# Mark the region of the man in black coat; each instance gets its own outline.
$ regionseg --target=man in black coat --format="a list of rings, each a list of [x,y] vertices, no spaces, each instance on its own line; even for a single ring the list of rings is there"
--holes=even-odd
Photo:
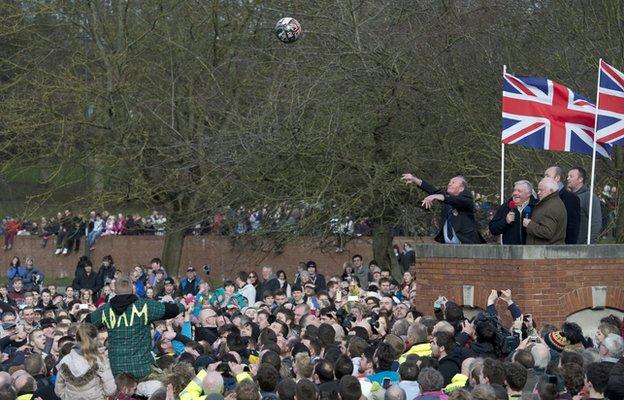
[[[446,189],[439,189],[426,182],[419,178],[408,173],[403,175],[401,179],[408,184],[413,183],[429,194],[423,201],[422,205],[429,210],[435,201],[443,203],[441,213],[440,224],[441,228],[434,239],[439,243],[460,244],[474,244],[485,243],[478,230],[474,215],[474,201],[471,193],[468,189],[466,179],[460,176],[456,176],[451,179],[447,185]]]
[[[256,301],[262,301],[264,292],[274,292],[279,289],[280,289],[281,285],[279,281],[273,272],[272,267],[268,266],[262,266],[262,274],[263,280],[256,289]]]
[[[581,222],[581,209],[580,200],[577,195],[565,189],[566,176],[562,168],[556,166],[552,166],[545,170],[544,176],[554,179],[559,188],[559,195],[566,209],[567,217],[566,235],[565,242],[567,244],[577,244]]]
[[[511,199],[510,199],[499,207],[495,215],[489,224],[489,229],[492,235],[502,235],[503,240],[503,244],[513,245],[518,244],[526,244],[526,229],[522,223],[523,218],[531,218],[532,211],[538,201],[533,195],[533,186],[529,181],[525,180],[515,182]]]

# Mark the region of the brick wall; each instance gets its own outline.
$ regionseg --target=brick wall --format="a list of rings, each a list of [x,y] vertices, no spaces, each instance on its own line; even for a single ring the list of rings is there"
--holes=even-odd
[[[624,246],[553,246],[546,248],[538,246],[513,247],[493,245],[471,246],[446,246],[434,244],[416,244],[417,258],[415,273],[418,287],[418,308],[428,313],[438,295],[444,295],[460,304],[463,304],[462,285],[472,285],[474,289],[474,306],[485,308],[489,290],[512,288],[515,298],[525,312],[534,314],[537,320],[560,324],[569,314],[592,306],[591,286],[607,286],[606,306],[624,310]],[[326,276],[341,273],[343,263],[356,253],[362,254],[367,261],[372,258],[371,238],[359,238],[349,242],[344,253],[336,253],[334,248],[315,239],[302,239],[285,246],[281,252],[268,251],[261,245],[253,249],[249,246],[243,247],[219,236],[186,237],[181,262],[181,272],[189,263],[195,266],[209,264],[213,267],[212,278],[232,277],[237,270],[259,270],[260,265],[271,265],[278,269],[284,269],[291,277],[300,261],[315,260]],[[92,256],[97,265],[104,255],[112,254],[118,266],[125,270],[135,264],[148,264],[150,259],[161,255],[164,239],[156,236],[101,237]],[[42,249],[39,238],[18,237],[13,250],[0,252],[5,274],[10,259],[14,254],[23,259],[30,254],[48,276],[73,276],[78,255],[53,256],[53,243]],[[406,240],[418,242],[423,240],[410,238],[396,238],[395,242],[400,245]],[[507,315],[503,309],[500,315]]]
[[[348,243],[344,252],[336,253],[331,241],[322,242],[317,239],[305,238],[293,242],[287,245],[279,252],[272,251],[269,243],[259,243],[243,245],[219,236],[209,235],[196,237],[191,235],[185,239],[180,267],[181,275],[189,264],[198,267],[209,263],[213,269],[211,276],[216,278],[231,277],[239,270],[259,270],[258,266],[271,265],[278,269],[284,269],[290,277],[295,273],[297,264],[302,261],[315,260],[321,271],[326,275],[341,274],[344,262],[350,259],[353,254],[361,254],[367,262],[372,259],[371,237],[356,238]],[[117,266],[123,270],[128,270],[130,266],[138,264],[147,265],[152,258],[161,256],[165,238],[157,236],[132,236],[114,237],[108,236],[99,239],[91,257],[97,267],[104,255],[111,254]],[[46,275],[60,277],[73,276],[78,257],[84,253],[54,256],[54,244],[51,239],[46,248],[42,248],[40,238],[23,236],[15,239],[14,249],[0,253],[0,261],[4,267],[5,275],[11,258],[15,255],[19,256],[23,263],[25,256],[33,256],[36,264]],[[407,238],[395,238],[396,243],[401,244],[407,240],[423,243],[423,239]]]
[[[487,302],[487,297],[492,289],[512,289],[513,297],[522,308],[523,312],[533,314],[539,324],[546,322],[560,324],[569,315],[579,310],[593,307],[592,286],[603,286],[607,288],[606,307],[624,310],[624,246],[618,248],[593,254],[594,258],[573,258],[574,254],[570,254],[571,258],[566,258],[526,259],[522,257],[502,259],[473,258],[461,257],[453,258],[453,251],[446,250],[444,257],[422,256],[418,258],[415,271],[418,290],[418,307],[422,310],[430,310],[434,301],[439,295],[443,295],[461,305],[463,301],[463,285],[470,285],[474,286],[474,306],[485,309]],[[509,321],[508,314],[503,308],[498,311]],[[599,258],[602,254],[607,258]]]

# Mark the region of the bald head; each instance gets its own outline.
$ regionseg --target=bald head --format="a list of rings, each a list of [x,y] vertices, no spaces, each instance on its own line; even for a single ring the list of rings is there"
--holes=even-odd
[[[544,174],[545,177],[549,177],[553,179],[556,183],[559,183],[563,184],[563,183],[566,179],[563,169],[557,166],[550,166],[552,167],[547,168]]]
[[[384,400],[406,400],[406,391],[397,385],[392,385],[387,389],[385,393]]]
[[[536,343],[531,349],[531,353],[534,359],[535,368],[546,369],[549,363],[551,358],[551,354],[548,346],[542,343]]]
[[[552,178],[548,177],[544,177],[539,183],[538,188],[538,196],[541,201],[549,195],[557,191],[558,187],[557,183]]]
[[[0,387],[1,387],[7,384],[11,384],[12,378],[11,380],[11,375],[6,372],[2,371],[0,371]]]
[[[13,381],[13,386],[18,394],[31,393],[37,390],[37,385],[35,380],[29,373],[24,373],[17,376]]]
[[[202,381],[202,387],[205,395],[208,395],[212,393],[216,393],[223,394],[224,386],[224,382],[222,376],[217,372],[211,371],[213,372],[208,372]]]

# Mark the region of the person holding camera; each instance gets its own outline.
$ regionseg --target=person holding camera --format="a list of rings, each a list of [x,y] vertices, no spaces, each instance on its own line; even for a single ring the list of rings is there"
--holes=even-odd
[[[34,289],[40,289],[45,276],[38,268],[34,266],[34,261],[33,257],[27,257],[24,266],[20,265],[18,260],[17,264],[12,266],[7,273],[10,283],[17,277],[22,279],[24,291],[31,291]]]

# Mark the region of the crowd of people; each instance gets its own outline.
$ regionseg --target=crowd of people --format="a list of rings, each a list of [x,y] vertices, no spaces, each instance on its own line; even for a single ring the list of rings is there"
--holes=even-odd
[[[466,179],[461,176],[455,176],[449,182],[446,188],[437,188],[420,178],[409,173],[404,174],[401,178],[406,184],[415,184],[428,195],[422,200],[422,206],[429,210],[435,202],[441,204],[441,211],[439,219],[436,224],[435,240],[440,243],[455,244],[472,244],[487,243],[486,239],[512,245],[525,244],[547,245],[560,244],[596,244],[609,224],[608,220],[614,216],[606,207],[607,203],[589,190],[587,173],[582,166],[573,167],[566,173],[560,166],[551,166],[545,170],[543,178],[536,184],[537,191],[531,181],[524,179],[514,182],[512,196],[501,204],[488,218],[487,232],[483,231],[475,214],[476,209],[474,195],[469,189]],[[607,219],[603,218],[603,212],[609,212]]]
[[[50,218],[42,217],[39,221],[23,220],[10,216],[4,217],[0,226],[0,234],[4,236],[4,250],[11,250],[17,236],[37,236],[41,238],[41,246],[46,248],[50,240],[54,245],[54,255],[65,255],[80,251],[81,242],[84,238],[89,249],[94,249],[97,239],[103,236],[116,235],[152,235],[161,236],[165,235],[167,218],[162,212],[154,211],[146,218],[138,214],[111,214],[107,211],[98,212],[92,211],[87,215],[66,210]],[[215,212],[211,218],[197,223],[188,228],[186,234],[197,236],[215,233],[219,235],[236,237],[245,234],[287,226],[296,226],[303,216],[313,211],[314,207],[305,204],[297,207],[280,206],[273,213],[266,208],[254,209],[225,207]],[[329,224],[329,230],[336,235],[338,243],[337,250],[341,252],[347,239],[353,237],[368,236],[372,233],[367,217],[356,220],[350,217],[332,218]]]
[[[468,319],[460,305],[441,295],[428,309],[417,309],[418,292],[412,273],[407,269],[398,283],[374,261],[366,262],[355,254],[339,276],[325,276],[314,261],[300,262],[294,275],[266,266],[259,271],[238,271],[232,279],[211,287],[207,268],[188,267],[181,278],[171,276],[156,257],[146,270],[138,266],[125,275],[108,255],[97,268],[89,258],[80,258],[72,285],[63,289],[48,284],[30,257],[23,266],[15,256],[8,273],[9,285],[0,289],[1,326],[0,335],[0,399],[140,399],[317,400],[324,399],[361,400],[490,400],[529,399],[534,400],[624,398],[623,321],[613,315],[600,320],[595,337],[588,337],[578,324],[567,322],[557,326],[533,318],[514,300],[511,289],[491,290],[485,310]],[[409,248],[403,251],[405,263],[409,263]],[[500,309],[511,315],[497,315]]]
[[[527,230],[523,220],[525,216],[530,216],[535,206],[542,200],[539,194],[539,183],[535,185],[527,179],[515,182],[512,196],[501,204],[499,195],[484,196],[468,188],[466,180],[461,175],[453,178],[447,189],[439,189],[411,174],[404,174],[402,180],[409,184],[415,184],[427,192],[430,200],[422,205],[428,209],[436,201],[443,203],[443,217],[426,222],[421,226],[416,225],[408,227],[396,226],[391,229],[393,236],[434,236],[438,242],[453,243],[483,243],[500,241],[501,234],[503,244],[526,244]],[[40,236],[42,247],[46,247],[51,239],[54,244],[54,255],[67,254],[80,251],[81,240],[85,238],[88,249],[94,249],[98,237],[110,235],[165,235],[167,218],[163,213],[154,210],[147,218],[137,214],[110,214],[106,211],[99,212],[93,211],[86,215],[65,210],[50,218],[43,217],[38,221],[21,220],[9,216],[4,218],[0,227],[0,234],[4,234],[4,250],[11,250],[17,235]],[[585,244],[589,224],[591,228],[591,244],[597,243],[600,237],[615,237],[617,213],[617,187],[606,185],[599,195],[593,194],[593,210],[591,223],[589,223],[589,193],[587,171],[579,166],[570,169],[567,175],[559,166],[552,166],[545,171],[544,185],[548,186],[549,193],[556,191],[565,207],[565,236],[548,234],[548,238],[535,234],[535,224],[529,229],[538,240],[531,243],[550,244]],[[190,226],[185,233],[197,236],[212,233],[232,237],[291,226],[296,227],[300,220],[321,206],[301,203],[294,206],[282,205],[274,209],[267,208],[222,207],[207,219]],[[330,219],[328,229],[336,238],[336,252],[343,252],[345,244],[352,238],[371,235],[372,229],[368,217],[336,216]],[[439,236],[448,220],[461,225],[459,235],[451,238]],[[548,231],[563,223],[561,215],[547,227]],[[550,197],[546,203],[557,203],[554,207],[545,207],[553,210],[560,209],[561,204]],[[435,197],[440,195],[451,195],[461,203],[449,204],[451,198]],[[465,228],[474,232],[463,238]],[[554,214],[547,212],[549,218]]]
[[[100,212],[92,211],[86,216],[82,214],[76,214],[68,210],[58,212],[55,217],[48,218],[43,217],[38,221],[20,220],[10,216],[4,218],[0,228],[0,234],[4,234],[4,250],[12,250],[16,236],[37,236],[41,238],[41,246],[45,248],[52,240],[55,255],[66,255],[73,252],[79,253],[81,241],[84,237],[88,247],[93,251],[97,239],[102,236],[117,235],[154,235],[163,236],[165,232],[166,217],[158,211],[153,211],[151,215],[144,217],[138,214],[124,215],[123,213],[111,214],[107,211]]]

